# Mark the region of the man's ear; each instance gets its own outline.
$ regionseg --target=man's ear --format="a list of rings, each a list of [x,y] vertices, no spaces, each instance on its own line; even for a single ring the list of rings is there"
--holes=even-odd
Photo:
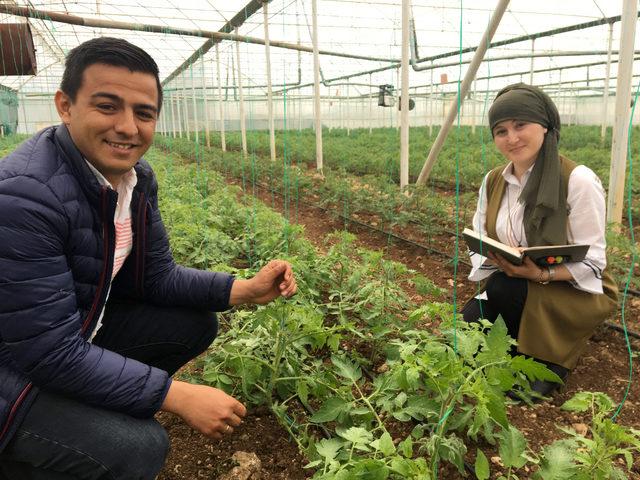
[[[73,103],[67,94],[60,90],[57,90],[54,98],[54,102],[59,115],[62,121],[65,125],[69,125],[71,118],[70,109]]]

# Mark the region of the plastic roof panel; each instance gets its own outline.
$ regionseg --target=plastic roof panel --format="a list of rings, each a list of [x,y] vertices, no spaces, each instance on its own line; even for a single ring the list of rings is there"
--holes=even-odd
[[[534,58],[534,70],[547,70],[535,74],[534,83],[544,85],[573,86],[562,82],[574,81],[602,89],[604,75],[609,26],[601,26],[565,33],[490,49],[487,58],[520,55],[524,58],[483,63],[478,73],[483,88],[497,89],[515,81],[528,81],[531,65],[530,52],[550,55]],[[63,69],[62,58],[70,49],[95,36],[112,36],[125,38],[148,51],[159,64],[162,79],[167,78],[207,40],[201,37],[75,26],[46,20],[28,19],[34,36],[39,74],[33,77],[0,77],[0,83],[27,95],[50,94],[57,89]],[[419,56],[424,58],[452,52],[450,57],[437,60],[434,71],[411,72],[411,85],[428,86],[432,77],[442,90],[455,91],[455,87],[440,83],[444,75],[453,82],[466,71],[466,65],[458,66],[458,49],[478,46],[497,1],[476,0],[458,3],[447,0],[414,0],[412,4]],[[14,0],[6,3],[89,18],[197,30],[216,31],[245,7],[249,0],[118,0],[114,2],[93,1]],[[318,0],[319,49],[400,60],[401,55],[401,0]],[[493,39],[500,41],[622,14],[620,2],[574,0],[512,0]],[[310,46],[311,0],[274,0],[268,5],[270,38]],[[272,78],[275,85],[298,83],[298,62],[300,62],[302,85],[313,82],[312,54],[272,47]],[[322,56],[320,62],[325,79],[353,75],[349,83],[369,84],[369,75],[356,76],[357,73],[388,66],[389,62]],[[266,84],[265,46],[241,43],[240,50],[243,85],[257,86]],[[197,85],[209,87],[217,85],[215,56],[212,50],[167,86],[168,89]],[[232,83],[236,72],[230,70],[236,46],[227,40],[220,44],[222,83]],[[264,38],[263,15],[259,9],[240,28],[241,35]],[[371,75],[371,84],[390,83],[399,88],[397,67]],[[613,27],[613,49],[619,48],[620,21]],[[2,23],[25,22],[23,18],[0,13]],[[557,53],[569,51],[596,52],[590,55],[561,56]],[[367,91],[366,87],[355,85],[352,93]],[[587,67],[569,68],[586,63],[600,64]],[[335,86],[328,91],[334,93],[345,86]],[[265,90],[251,89],[253,94],[263,94]],[[611,67],[614,76],[618,68],[615,62]],[[463,54],[462,58],[467,61],[473,54]]]

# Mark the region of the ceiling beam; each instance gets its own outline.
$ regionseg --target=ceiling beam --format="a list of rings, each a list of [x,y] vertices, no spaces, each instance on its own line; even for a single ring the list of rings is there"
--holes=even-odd
[[[202,56],[208,52],[216,43],[220,43],[222,40],[215,38],[209,38],[188,58],[161,82],[163,86],[179,75]],[[240,27],[247,19],[262,7],[263,0],[252,0],[219,30],[220,33],[231,33],[236,27]]]

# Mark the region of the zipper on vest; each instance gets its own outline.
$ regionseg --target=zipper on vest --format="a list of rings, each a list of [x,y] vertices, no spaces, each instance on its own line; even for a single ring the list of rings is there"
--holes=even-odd
[[[137,293],[142,298],[144,291],[144,260],[146,241],[146,230],[145,226],[147,207],[146,199],[144,193],[140,193],[138,204],[138,212],[136,226],[136,259],[135,282]]]
[[[82,326],[81,333],[84,334],[91,323],[99,305],[102,303],[104,295],[104,288],[107,276],[112,272],[113,257],[113,253],[110,248],[111,232],[108,226],[114,223],[105,220],[109,218],[108,213],[108,191],[107,187],[102,187],[101,194],[101,207],[103,218],[104,256],[105,260],[95,297],[90,311]],[[18,410],[25,398],[33,387],[33,383],[29,382],[23,389],[13,405],[8,416],[7,420],[0,433],[0,443],[7,432]]]
[[[114,253],[110,247],[111,239],[113,232],[109,230],[109,225],[113,225],[113,221],[108,220],[114,216],[109,217],[108,204],[108,187],[102,187],[101,194],[101,205],[103,224],[103,240],[104,246],[103,250],[104,256],[104,265],[99,280],[97,290],[90,310],[82,326],[81,333],[84,334],[93,321],[99,306],[103,303],[104,289],[106,281],[112,270],[113,259]]]
[[[2,431],[0,433],[0,444],[6,434],[20,406],[31,389],[33,385],[32,382],[29,382],[22,391],[14,404],[11,409]]]

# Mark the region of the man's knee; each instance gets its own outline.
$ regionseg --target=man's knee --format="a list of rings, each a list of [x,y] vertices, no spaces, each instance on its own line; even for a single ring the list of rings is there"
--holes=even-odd
[[[126,434],[117,436],[114,440],[114,447],[117,454],[112,457],[110,469],[115,479],[136,479],[153,480],[164,466],[169,449],[169,438],[164,428],[155,419],[144,422],[137,428],[128,430]]]
[[[196,354],[198,354],[206,350],[217,337],[218,329],[218,323],[216,314],[214,312],[206,311],[197,311],[191,310],[184,314],[189,317],[191,321],[201,329],[202,333],[200,333],[195,336],[198,340],[198,342],[194,349]]]
[[[0,478],[32,480],[68,480],[81,478],[87,480],[153,480],[164,466],[169,447],[168,435],[162,426],[154,419],[142,420],[136,419],[119,414],[99,415],[86,420],[82,438],[75,433],[52,435],[47,428],[36,433],[21,428],[0,458]]]

